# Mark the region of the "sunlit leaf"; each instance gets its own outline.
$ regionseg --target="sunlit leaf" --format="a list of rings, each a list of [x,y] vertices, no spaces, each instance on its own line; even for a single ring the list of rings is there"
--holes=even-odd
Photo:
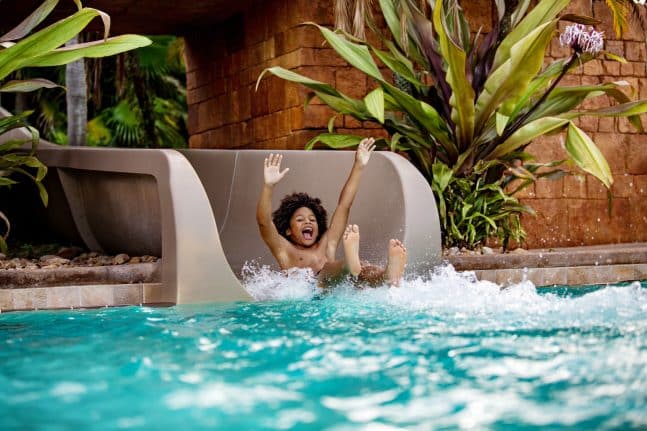
[[[43,88],[53,88],[60,87],[59,85],[50,81],[46,79],[40,78],[34,78],[36,79],[22,80],[12,80],[0,86],[0,92],[29,92],[37,90]]]
[[[381,88],[377,88],[372,91],[364,98],[364,102],[369,113],[376,119],[381,123],[384,123],[384,93]]]
[[[611,171],[605,158],[588,135],[572,123],[568,127],[566,142],[566,150],[578,167],[594,176],[604,184],[609,189],[613,182]]]

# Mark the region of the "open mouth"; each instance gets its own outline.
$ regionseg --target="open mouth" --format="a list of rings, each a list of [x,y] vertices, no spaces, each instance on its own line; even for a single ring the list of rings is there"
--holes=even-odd
[[[313,228],[309,227],[307,227],[302,230],[302,235],[305,240],[309,240],[308,241],[313,239]]]

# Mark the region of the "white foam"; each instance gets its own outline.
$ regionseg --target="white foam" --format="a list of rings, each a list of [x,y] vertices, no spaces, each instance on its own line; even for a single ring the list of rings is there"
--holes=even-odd
[[[318,293],[317,282],[311,270],[295,268],[284,272],[279,272],[271,270],[269,266],[260,266],[253,262],[249,262],[244,265],[242,272],[243,276],[243,285],[253,298],[259,301],[292,300],[310,300]]]
[[[478,281],[473,271],[458,272],[450,265],[438,267],[432,272],[423,276],[416,276],[405,279],[399,288],[380,287],[357,290],[348,283],[341,283],[331,292],[332,297],[339,300],[367,304],[384,304],[409,311],[416,311],[462,318],[484,317],[496,320],[500,323],[513,323],[523,319],[525,326],[539,326],[548,320],[553,321],[561,315],[568,315],[570,324],[577,325],[579,317],[590,323],[591,316],[597,316],[597,321],[633,316],[637,317],[647,311],[647,291],[637,281],[629,286],[607,286],[580,296],[560,296],[548,293],[540,294],[531,281],[525,281],[505,287],[486,281]],[[310,270],[293,270],[286,273],[273,271],[267,266],[246,265],[245,269],[244,286],[256,300],[309,300],[321,293]]]

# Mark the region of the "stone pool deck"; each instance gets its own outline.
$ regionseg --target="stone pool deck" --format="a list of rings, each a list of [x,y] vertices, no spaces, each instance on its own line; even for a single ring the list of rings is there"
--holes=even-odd
[[[158,300],[161,284],[160,262],[96,267],[67,267],[48,269],[36,269],[0,270],[0,312],[39,309],[86,308],[143,304],[156,305],[165,305]],[[503,254],[446,256],[446,261],[460,271],[474,271],[479,279],[491,281],[504,286],[524,280],[529,280],[537,286],[604,284],[647,279],[647,242],[608,245],[547,249],[534,249]]]

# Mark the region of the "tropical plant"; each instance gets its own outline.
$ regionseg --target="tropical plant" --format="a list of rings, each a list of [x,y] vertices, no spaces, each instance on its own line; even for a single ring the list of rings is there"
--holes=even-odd
[[[568,29],[561,41],[572,48],[570,57],[544,65],[545,53],[557,29],[558,17],[570,0],[542,0],[529,12],[530,0],[520,0],[516,9],[506,12],[503,1],[496,1],[499,19],[490,33],[483,37],[480,31],[473,36],[457,0],[438,0],[430,3],[429,15],[418,9],[412,0],[379,0],[380,8],[390,34],[385,35],[369,20],[369,26],[379,39],[383,49],[341,31],[334,31],[317,25],[329,45],[351,65],[366,74],[375,84],[375,88],[362,99],[351,98],[328,84],[314,80],[280,67],[272,67],[263,71],[258,80],[267,72],[309,88],[312,93],[339,114],[349,115],[359,120],[379,123],[389,134],[389,138],[376,141],[381,147],[404,153],[433,184],[434,172],[449,170],[454,178],[471,178],[471,192],[490,183],[512,188],[512,180],[520,180],[511,194],[542,176],[564,175],[557,163],[529,164],[533,157],[524,150],[537,137],[566,130],[565,145],[571,162],[600,180],[606,187],[610,187],[612,178],[607,162],[593,142],[573,121],[583,115],[628,117],[635,127],[642,131],[639,115],[647,110],[647,100],[632,101],[622,90],[626,83],[616,82],[595,85],[558,87],[566,73],[599,56],[618,61],[624,60],[602,50],[602,40],[599,33],[584,25],[592,22],[590,18],[570,15],[561,18],[578,23]],[[522,239],[523,229],[502,228],[494,217],[488,216],[489,231],[474,236],[464,232],[455,236],[446,231],[451,223],[443,219],[445,245],[464,243],[472,246],[486,235],[495,233],[505,239]],[[307,149],[320,142],[335,149],[356,146],[362,137],[336,134],[331,120],[328,133],[322,133],[307,144]],[[584,109],[581,102],[598,96],[609,96],[619,104],[601,109]],[[506,206],[507,226],[517,226],[520,212],[527,210],[516,204]],[[454,217],[465,212],[462,201],[457,198],[441,217]],[[392,72],[394,84],[381,70],[376,59]],[[461,182],[449,182],[456,185],[454,193],[467,193]],[[510,25],[502,25],[505,16]]]
[[[149,39],[135,35],[125,35],[108,38],[109,18],[105,13],[93,8],[83,8],[79,0],[73,0],[78,8],[77,12],[34,33],[30,34],[51,12],[57,4],[59,0],[46,0],[37,9],[14,28],[0,38],[0,92],[28,92],[40,89],[58,87],[51,81],[41,78],[4,80],[10,75],[27,67],[39,67],[63,65],[84,57],[99,57],[112,55],[149,44]],[[0,186],[10,186],[16,183],[15,174],[20,174],[32,180],[37,185],[42,202],[47,206],[48,196],[42,184],[47,168],[34,156],[39,137],[37,130],[27,124],[26,119],[31,112],[27,111],[16,115],[0,118]],[[105,31],[103,39],[86,43],[62,46],[68,41],[78,34],[96,17],[100,17],[104,24]],[[2,139],[2,135],[20,127],[26,127],[32,135],[29,139]],[[0,212],[0,218],[5,222],[6,228],[5,233],[0,236],[0,250],[6,251],[6,241],[10,228],[9,219]],[[32,144],[27,152],[19,150],[26,143]]]
[[[622,37],[629,27],[629,18],[632,18],[639,23],[644,33],[646,19],[644,11],[641,10],[640,6],[644,6],[646,2],[645,0],[604,0],[607,6],[611,12],[613,17],[613,26],[617,37]]]
[[[187,143],[186,112],[186,90],[183,82],[185,73],[183,58],[183,40],[172,36],[151,36],[152,44],[144,48],[119,56],[116,62],[115,72],[111,78],[112,85],[117,88],[117,92],[103,92],[115,94],[114,98],[106,98],[103,109],[95,109],[96,114],[89,124],[88,144],[133,147],[161,147],[172,148],[185,147]]]

